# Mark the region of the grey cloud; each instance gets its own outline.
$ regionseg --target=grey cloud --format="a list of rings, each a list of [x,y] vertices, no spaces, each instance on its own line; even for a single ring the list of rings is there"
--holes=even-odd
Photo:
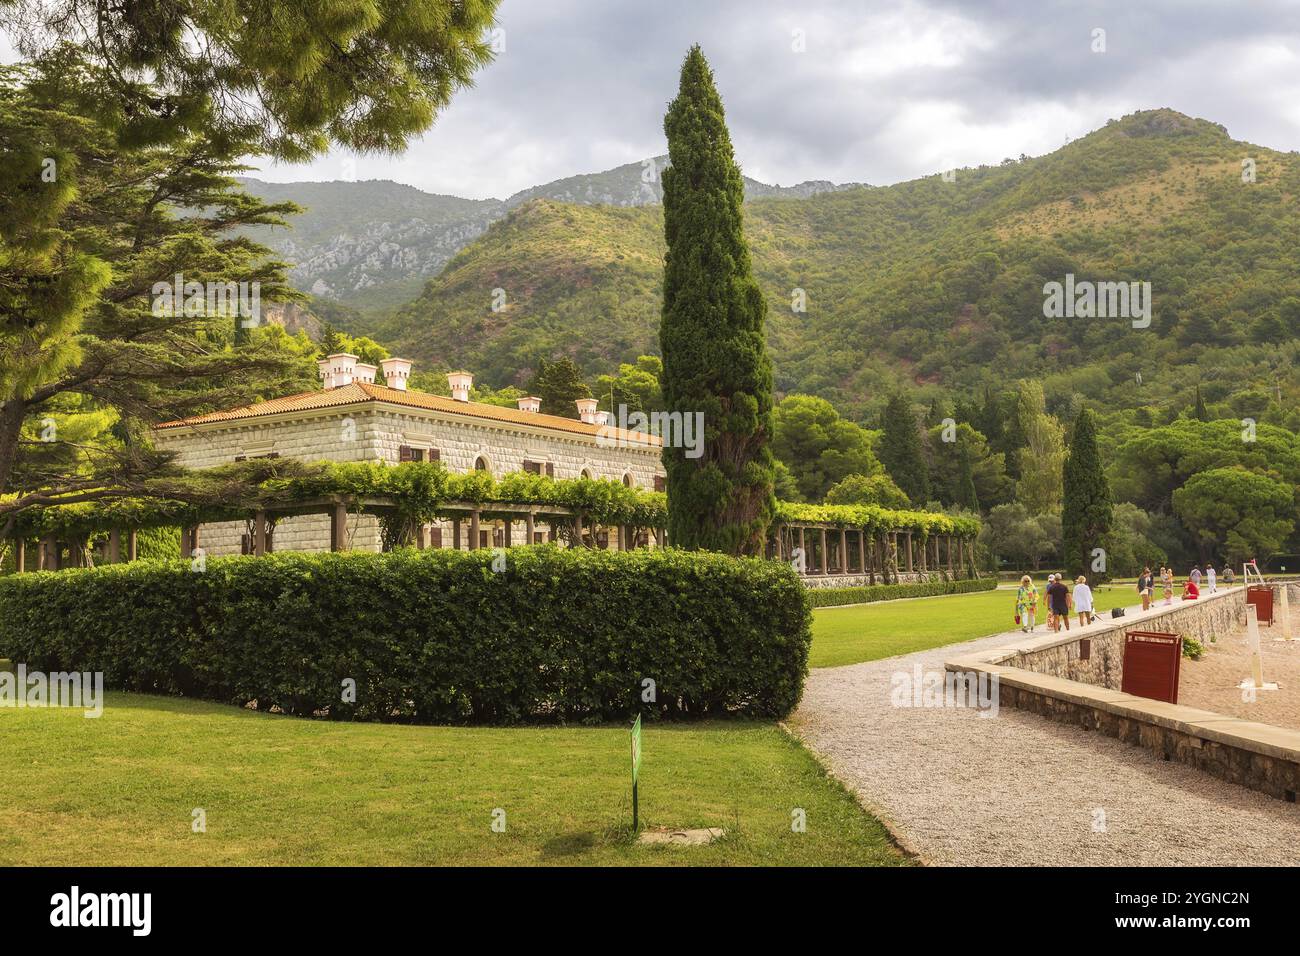
[[[506,0],[500,13],[507,49],[453,105],[436,127],[400,158],[358,160],[361,178],[393,178],[435,192],[501,197],[536,183],[611,167],[663,151],[662,115],[675,90],[678,65],[690,43],[700,42],[715,69],[741,165],[753,176],[785,185],[811,178],[884,183],[935,172],[942,156],[962,166],[1051,149],[1121,113],[1164,105],[1226,124],[1233,135],[1280,149],[1300,148],[1300,116],[1288,106],[1300,97],[1300,72],[1284,56],[1300,59],[1300,8],[1288,2],[1234,3],[1144,2],[1066,3],[934,0],[925,3],[656,0]],[[270,179],[337,178],[337,156],[309,165],[264,171]],[[1092,28],[1107,30],[1107,53],[1090,52]],[[807,31],[807,53],[791,52],[791,29]],[[1276,65],[1256,55],[1264,46],[1280,51]]]

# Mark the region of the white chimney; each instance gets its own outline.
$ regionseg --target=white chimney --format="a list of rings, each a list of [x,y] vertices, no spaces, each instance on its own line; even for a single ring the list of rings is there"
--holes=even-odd
[[[373,384],[375,380],[375,376],[378,369],[374,364],[357,362],[354,367],[354,381]]]
[[[405,392],[412,365],[411,361],[399,358],[389,358],[381,362],[382,373],[389,388]]]
[[[330,355],[318,366],[322,369],[325,390],[342,387],[352,383],[358,356],[347,353],[335,353]]]
[[[598,425],[605,426],[609,424],[610,412],[602,410],[599,410],[594,413],[594,423]]]
[[[330,372],[331,360],[327,358],[318,359],[318,373],[324,388],[328,389],[332,387],[330,383]]]
[[[448,373],[448,380],[453,400],[461,402],[468,402],[473,380],[472,374],[462,370]]]
[[[535,413],[540,412],[541,398],[534,396],[528,396],[526,397],[521,397],[517,399],[518,408],[522,411]]]
[[[593,398],[585,398],[575,400],[581,421],[585,423],[596,424],[596,419],[598,400]]]

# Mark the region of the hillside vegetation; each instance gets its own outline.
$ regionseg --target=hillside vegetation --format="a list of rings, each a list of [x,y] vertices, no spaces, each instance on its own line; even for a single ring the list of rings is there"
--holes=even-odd
[[[899,383],[913,386],[918,401],[979,391],[1021,377],[1041,377],[1052,408],[1087,399],[1103,412],[1170,419],[1189,404],[1198,381],[1207,404],[1219,414],[1267,416],[1270,403],[1295,391],[1294,336],[1300,329],[1300,159],[1232,139],[1222,127],[1168,110],[1135,113],[1041,158],[1026,158],[880,188],[862,187],[799,198],[747,202],[746,229],[760,283],[770,301],[769,338],[780,391],[823,395],[849,416],[869,420]],[[417,299],[369,331],[427,367],[465,366],[495,385],[522,383],[539,357],[569,355],[593,375],[657,347],[663,217],[659,207],[581,206],[546,200],[528,202],[455,256]],[[1150,328],[1135,329],[1127,318],[1045,318],[1043,285],[1071,273],[1079,280],[1151,282],[1154,307]],[[1255,182],[1243,182],[1242,160],[1253,159]],[[505,308],[493,312],[494,289],[504,290]],[[804,291],[806,311],[791,308],[798,288]]]

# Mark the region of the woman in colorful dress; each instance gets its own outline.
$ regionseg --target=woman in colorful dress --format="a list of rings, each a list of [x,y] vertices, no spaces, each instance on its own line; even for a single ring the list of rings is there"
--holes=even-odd
[[[1038,599],[1038,593],[1029,575],[1024,575],[1021,580],[1016,599],[1016,614],[1021,626],[1021,630],[1025,632],[1032,632],[1034,628]]]
[[[1162,568],[1162,579],[1163,591],[1166,605],[1172,604],[1172,598],[1174,586],[1174,578],[1171,568]]]

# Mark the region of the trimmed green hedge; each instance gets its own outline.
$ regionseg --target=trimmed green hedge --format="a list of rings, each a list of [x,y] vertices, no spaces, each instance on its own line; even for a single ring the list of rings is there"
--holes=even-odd
[[[775,718],[791,712],[801,696],[811,638],[809,609],[802,584],[788,564],[676,551],[610,552],[537,546],[500,551],[402,550],[390,553],[289,554],[207,560],[205,571],[192,570],[189,562],[137,562],[94,569],[31,573],[0,580],[0,655],[43,671],[103,671],[108,688],[197,697],[295,714],[371,720],[484,723],[624,718],[637,711],[671,717],[737,712]],[[340,691],[348,677],[356,682],[356,703],[342,703]],[[646,678],[655,681],[655,703],[642,703]]]
[[[995,577],[950,581],[938,581],[838,588],[807,588],[812,608],[876,602],[904,598],[913,598],[994,590],[998,583]]]

